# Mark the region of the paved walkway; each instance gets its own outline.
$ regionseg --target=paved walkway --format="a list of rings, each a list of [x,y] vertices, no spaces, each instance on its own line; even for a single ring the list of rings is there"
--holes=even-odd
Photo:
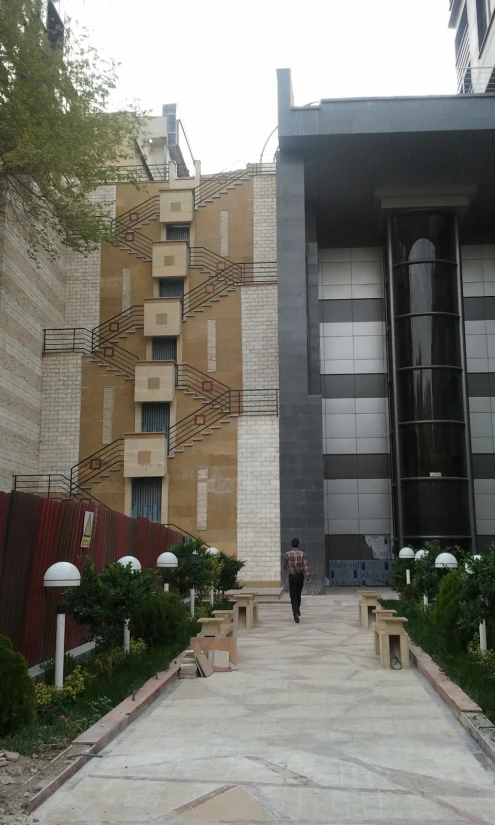
[[[495,771],[417,671],[382,671],[372,653],[371,633],[362,630],[357,623],[357,593],[338,591],[326,597],[304,598],[301,625],[294,625],[288,604],[262,607],[260,627],[239,639],[239,670],[178,683],[103,752],[103,759],[94,759],[33,815],[45,825],[115,825],[119,823],[260,823],[319,823],[328,825],[415,824],[455,825],[495,823]]]

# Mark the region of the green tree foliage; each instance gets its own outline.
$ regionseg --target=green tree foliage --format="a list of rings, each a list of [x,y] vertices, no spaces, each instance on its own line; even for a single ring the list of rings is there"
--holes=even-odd
[[[245,565],[244,561],[240,560],[233,556],[220,552],[217,557],[221,565],[220,575],[217,588],[221,595],[225,598],[225,593],[230,590],[238,590],[240,587],[237,577],[239,573]]]
[[[487,622],[488,640],[489,647],[495,645],[495,543],[490,546],[489,552],[479,559],[469,558],[467,564],[471,572],[467,575],[462,607],[464,625],[469,629],[477,626],[483,620]]]
[[[210,587],[217,589],[221,571],[221,565],[218,555],[210,554],[202,539],[198,538],[188,542],[174,545],[168,549],[178,557],[178,568],[170,570],[169,577],[170,583],[180,594],[184,598],[188,596],[190,590],[194,588],[199,601],[207,598]]]
[[[35,689],[33,681],[29,676],[26,661],[20,653],[14,651],[10,639],[0,635],[0,737],[14,733],[25,725],[33,721],[35,714]]]
[[[130,564],[125,567],[119,563],[107,564],[99,576],[93,562],[87,557],[81,576],[81,583],[79,587],[68,589],[66,595],[66,609],[75,619],[78,624],[88,627],[90,636],[100,644],[111,649],[122,645],[124,622],[131,618],[144,600],[153,598],[158,587],[156,571],[133,572]]]
[[[193,635],[191,626],[192,618],[189,610],[183,602],[181,598],[174,594],[165,592],[156,587],[153,592],[148,598],[142,599],[131,615],[131,632],[137,638],[143,639],[150,646],[174,645],[181,640],[185,646],[189,641],[189,637]]]
[[[440,636],[450,649],[466,649],[469,642],[472,637],[472,628],[466,629],[461,627],[462,621],[462,604],[466,583],[467,575],[463,567],[449,571],[442,580],[433,610],[432,617]]]
[[[142,124],[136,109],[112,114],[106,112],[109,96],[116,83],[116,67],[114,63],[104,63],[84,37],[77,38],[68,30],[63,48],[50,44],[39,10],[39,0],[3,0],[0,4],[0,195],[0,215],[10,205],[16,223],[20,226],[34,258],[42,248],[53,258],[57,253],[57,237],[74,250],[84,253],[94,250],[101,240],[111,239],[111,227],[100,218],[105,205],[88,201],[88,195],[107,181],[123,179],[118,163],[129,156]]]

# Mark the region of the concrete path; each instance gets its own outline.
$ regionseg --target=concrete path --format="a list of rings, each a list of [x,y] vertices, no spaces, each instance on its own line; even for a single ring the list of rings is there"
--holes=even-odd
[[[45,825],[115,825],[119,823],[257,823],[266,821],[334,825],[397,824],[454,825],[495,823],[495,770],[416,670],[382,671],[373,655],[371,634],[357,624],[357,593],[341,590],[324,597],[303,598],[301,625],[294,625],[288,604],[262,607],[260,627],[239,639],[239,670],[178,683],[103,752],[103,759],[94,759],[32,816]]]

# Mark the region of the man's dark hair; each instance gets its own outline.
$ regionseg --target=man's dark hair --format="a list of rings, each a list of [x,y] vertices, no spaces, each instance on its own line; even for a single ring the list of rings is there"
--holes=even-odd
[[[298,538],[294,538],[291,542],[291,546],[294,548],[298,548],[300,543]]]

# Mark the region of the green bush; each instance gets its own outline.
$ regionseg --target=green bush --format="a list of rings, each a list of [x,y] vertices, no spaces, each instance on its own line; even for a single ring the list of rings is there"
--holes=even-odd
[[[237,578],[239,573],[245,565],[244,561],[240,560],[236,557],[220,552],[217,557],[222,565],[218,585],[218,591],[224,599],[225,593],[230,590],[237,590],[241,588]]]
[[[407,585],[406,582],[406,570],[409,569],[412,571],[414,560],[401,559],[397,557],[391,561],[391,579],[392,585],[399,595],[403,593]]]
[[[432,618],[441,639],[452,649],[461,649],[465,650],[472,636],[472,628],[462,627],[462,604],[467,575],[462,567],[447,572],[441,583],[435,604],[432,610]]]
[[[33,681],[29,675],[26,660],[20,653],[15,652],[9,639],[0,635],[0,736],[8,735],[17,731],[23,726],[32,722],[35,716],[35,687]]]
[[[178,557],[178,567],[171,570],[169,576],[171,585],[176,589],[183,598],[187,597],[191,589],[195,590],[198,602],[204,601],[208,597],[211,587],[217,590],[220,575],[221,567],[218,555],[210,554],[202,539],[198,538],[185,543],[172,546],[168,549]]]
[[[187,642],[191,634],[191,616],[189,610],[179,597],[156,588],[156,590],[151,597],[141,600],[131,614],[130,630],[133,637],[142,639],[150,646],[174,645],[181,641]]]
[[[408,585],[406,584],[401,594],[401,599],[405,602],[416,602],[419,598],[419,594],[414,582]]]
[[[484,555],[479,559],[469,558],[467,562],[471,573],[467,574],[462,607],[463,623],[468,631],[472,628],[477,628],[480,622],[484,619],[487,625],[488,647],[495,647],[495,544],[491,544],[488,554]]]

